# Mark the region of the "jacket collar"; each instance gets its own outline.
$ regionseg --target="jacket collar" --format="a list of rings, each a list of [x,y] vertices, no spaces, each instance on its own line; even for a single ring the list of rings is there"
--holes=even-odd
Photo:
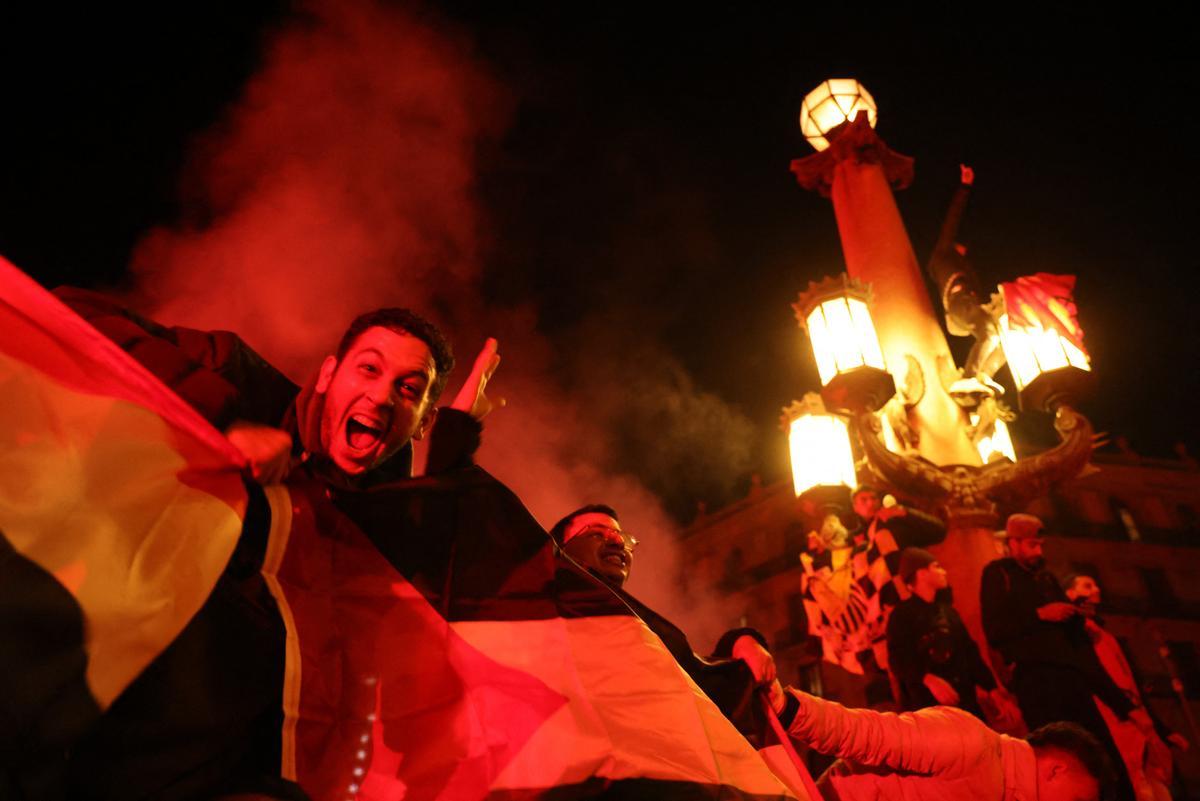
[[[1001,754],[1004,772],[1004,792],[1003,801],[1037,801],[1038,797],[1036,760],[1033,749],[1026,741],[1001,734]]]

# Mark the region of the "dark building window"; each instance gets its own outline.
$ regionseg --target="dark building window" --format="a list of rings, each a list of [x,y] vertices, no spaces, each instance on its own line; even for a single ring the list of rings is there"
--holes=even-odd
[[[792,593],[787,596],[787,614],[789,627],[800,635],[807,635],[808,627],[807,615],[804,606],[802,593]]]
[[[1132,542],[1138,542],[1142,540],[1142,536],[1136,520],[1129,508],[1119,501],[1114,500],[1112,503],[1114,513],[1118,522],[1122,527],[1127,539]]]
[[[1181,529],[1190,532],[1194,532],[1200,529],[1200,520],[1194,507],[1186,504],[1179,504],[1177,507],[1177,516]]]
[[[1158,568],[1140,568],[1139,571],[1146,588],[1151,614],[1167,614],[1177,611],[1179,604],[1178,600],[1174,593],[1165,570]]]
[[[799,593],[791,593],[785,599],[786,607],[787,624],[784,628],[776,632],[774,639],[776,647],[782,648],[800,644],[806,640],[808,628],[806,615],[803,603],[803,596]]]
[[[723,574],[719,586],[722,591],[731,592],[738,590],[746,584],[746,573],[743,553],[740,547],[735,547],[726,556],[723,567]]]
[[[787,526],[785,530],[783,551],[785,555],[789,556],[792,560],[802,551],[806,549],[806,532],[803,526],[799,523],[793,522]]]
[[[1188,641],[1168,641],[1167,646],[1175,669],[1183,684],[1186,697],[1193,699],[1200,698],[1200,664],[1195,643]]]

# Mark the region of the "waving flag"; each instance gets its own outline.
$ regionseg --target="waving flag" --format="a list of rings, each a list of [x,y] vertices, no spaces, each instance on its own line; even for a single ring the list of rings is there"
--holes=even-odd
[[[0,584],[0,630],[5,637],[0,667],[8,684],[0,702],[3,735],[18,760],[40,748],[59,749],[112,701],[175,637],[207,597],[235,545],[246,509],[246,492],[240,476],[240,456],[215,429],[138,364],[7,261],[0,259]]]
[[[1038,273],[1032,276],[1022,276],[1011,282],[1001,283],[1000,287],[1010,322],[1017,327],[1053,329],[1084,353],[1083,333],[1077,317],[1077,309],[1073,296],[1076,279],[1075,275],[1059,275],[1044,273]]]
[[[271,524],[262,571],[287,630],[278,773],[299,783],[315,801],[350,799],[563,799],[605,797],[672,799],[793,799],[759,756],[674,660],[660,639],[609,589],[556,558],[551,541],[513,494],[477,467],[362,491],[346,490],[299,470],[286,485],[266,488]],[[0,265],[0,384],[6,401],[0,424],[0,627],[0,679],[16,690],[0,696],[0,746],[21,759],[39,742],[43,754],[60,754],[176,636],[206,600],[238,542],[248,506],[237,453],[197,413],[102,335],[5,262]]]
[[[295,484],[269,491],[274,520],[266,566],[288,625],[289,653],[285,683],[284,771],[316,799],[415,799],[554,798],[763,799],[792,797],[753,749],[677,664],[660,640],[606,587],[555,558],[551,541],[513,494],[478,467],[359,492],[327,491],[323,484]]]

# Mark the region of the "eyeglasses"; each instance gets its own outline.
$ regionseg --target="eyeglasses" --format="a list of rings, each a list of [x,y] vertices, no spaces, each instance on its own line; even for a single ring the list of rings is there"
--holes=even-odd
[[[596,524],[585,527],[570,538],[589,536],[595,536],[614,543],[620,543],[626,552],[632,553],[637,546],[639,541],[630,533],[610,527]]]

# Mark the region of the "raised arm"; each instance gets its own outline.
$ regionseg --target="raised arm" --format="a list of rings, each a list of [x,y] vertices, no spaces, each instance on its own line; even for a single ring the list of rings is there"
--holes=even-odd
[[[501,408],[506,404],[503,398],[493,401],[486,395],[486,388],[500,362],[497,339],[487,338],[473,365],[472,370],[457,393],[451,406],[440,409],[431,434],[425,469],[425,475],[435,475],[470,466],[481,441],[482,421],[494,408]]]

